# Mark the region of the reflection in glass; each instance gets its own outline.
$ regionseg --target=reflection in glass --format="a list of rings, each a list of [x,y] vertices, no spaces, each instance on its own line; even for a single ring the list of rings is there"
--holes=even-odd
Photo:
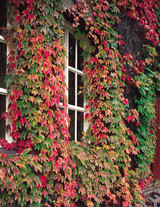
[[[69,116],[71,120],[70,122],[69,131],[71,137],[70,138],[71,141],[74,141],[75,139],[75,111],[69,110]]]
[[[0,42],[0,86],[1,88],[5,88],[6,86],[5,87],[5,83],[4,79],[5,81],[6,69],[6,47],[7,49],[6,44]]]
[[[4,118],[1,117],[1,115],[5,112],[6,100],[6,96],[2,95],[0,95],[0,101],[1,105],[0,110],[0,138],[5,138],[5,122]]]
[[[77,96],[77,105],[81,107],[85,106],[84,105],[84,101],[83,90],[83,85],[82,76],[78,75],[77,79],[78,77],[77,85],[78,83],[77,88],[78,91]]]
[[[71,66],[75,68],[75,39],[73,35],[69,33],[69,66]]]
[[[7,22],[6,13],[7,12],[6,5],[6,0],[0,0],[0,28],[2,27],[6,27],[7,26]],[[2,32],[1,28],[0,31],[0,36]]]
[[[82,54],[83,50],[79,45],[79,39],[78,42],[78,52],[77,65],[78,68],[77,69],[82,71],[83,69],[84,58],[83,58]]]
[[[75,105],[75,73],[69,71],[69,90],[68,88],[69,92],[69,104]]]
[[[77,140],[80,141],[81,139],[84,126],[84,113],[82,112],[77,112]]]

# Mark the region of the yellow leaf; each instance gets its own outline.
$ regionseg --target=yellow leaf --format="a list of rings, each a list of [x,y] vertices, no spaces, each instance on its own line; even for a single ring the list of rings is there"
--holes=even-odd
[[[32,103],[36,101],[35,100],[34,96],[30,96],[30,99],[29,99]]]
[[[145,62],[149,65],[151,63],[151,59],[147,58],[146,57]]]
[[[25,162],[23,161],[21,162],[17,162],[17,164],[21,169],[21,167],[25,167]]]
[[[105,144],[103,146],[104,149],[109,150],[110,150],[110,146]]]
[[[3,182],[4,177],[6,173],[1,170],[3,169],[0,169],[0,177]]]
[[[94,207],[94,205],[92,201],[88,199],[87,202],[87,206],[90,207]]]
[[[38,90],[36,89],[32,89],[31,93],[32,91],[32,94],[37,95],[38,94]]]

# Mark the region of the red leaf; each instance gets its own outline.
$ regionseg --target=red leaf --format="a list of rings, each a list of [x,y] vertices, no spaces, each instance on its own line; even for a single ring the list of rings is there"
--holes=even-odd
[[[29,12],[26,10],[25,10],[21,13],[24,14],[26,16]]]
[[[48,131],[49,129],[51,133],[55,131],[55,129],[59,128],[57,126],[57,124],[56,126],[53,122],[52,124],[48,126]]]
[[[12,124],[12,131],[15,132],[16,132],[17,128],[16,126],[16,122]]]
[[[44,191],[42,192],[45,198],[48,194],[49,193],[45,190],[42,190]]]
[[[53,163],[55,159],[54,157],[50,156],[49,157],[49,162],[50,160],[52,164]]]
[[[124,99],[123,102],[126,106],[128,104],[128,100]]]
[[[133,142],[137,144],[139,143],[137,138],[134,134],[132,137]]]
[[[61,167],[61,166],[59,162],[57,161],[55,165],[55,169],[56,167],[59,171]]]
[[[27,1],[29,5],[30,3],[31,7],[34,3],[34,0],[28,0],[29,1]]]
[[[68,135],[68,128],[66,127],[67,128],[62,128],[62,134],[66,136]]]
[[[11,125],[9,124],[7,124],[6,128],[7,132],[10,132],[11,130]]]
[[[19,50],[20,50],[22,46],[20,42],[17,46]]]
[[[20,140],[18,143],[18,146],[21,148],[25,146],[24,140]]]
[[[15,118],[18,119],[20,117],[22,117],[22,114],[20,110],[16,110],[14,114]]]
[[[25,147],[30,148],[35,145],[31,142],[30,138],[29,140],[26,141],[25,146]]]
[[[47,181],[46,177],[42,175],[38,175],[38,177],[39,177],[41,181],[41,185],[38,185],[38,189],[41,189],[39,188],[44,187],[45,189],[47,182]]]
[[[128,134],[130,135],[131,133],[130,129],[127,129]]]
[[[44,39],[45,39],[44,36],[40,35],[38,35],[36,39],[39,40],[39,41],[41,44]]]
[[[10,95],[9,97],[9,101],[13,103],[13,102],[15,99],[14,95]]]
[[[9,135],[12,136],[15,140],[19,140],[17,139],[20,138],[20,133],[18,132],[13,132]]]
[[[86,113],[85,116],[85,120],[89,118],[89,113]]]
[[[36,38],[33,37],[32,40],[33,46],[35,46],[36,42]]]
[[[17,108],[17,103],[13,103],[11,106],[12,111],[13,110],[16,110]]]
[[[134,116],[128,116],[126,119],[128,122],[133,121],[135,120]]]
[[[23,91],[22,90],[18,90],[17,92],[16,90],[16,97],[17,99],[23,95]]]
[[[55,187],[56,190],[59,195],[63,189],[63,188],[62,184],[58,183],[57,183]]]
[[[140,126],[140,122],[138,121],[137,120],[136,126],[139,127]]]
[[[18,155],[19,155],[25,150],[23,149],[19,149],[18,151]]]
[[[6,149],[11,150],[15,149],[16,148],[16,144],[17,143],[13,142],[10,144],[8,143],[6,147]]]
[[[1,140],[0,138],[0,144],[3,148],[7,148],[6,147],[8,143],[7,140],[2,138]]]
[[[92,125],[92,127],[93,133],[97,134],[97,126],[96,125]]]
[[[42,126],[45,126],[43,125],[47,126],[47,122],[44,118],[42,121]]]
[[[24,117],[23,116],[20,120],[20,122],[22,125],[23,127],[26,122],[27,124],[27,119]]]
[[[6,112],[5,111],[2,115],[3,118],[6,119],[8,118],[8,113]]]
[[[123,45],[121,44],[126,45],[124,44],[126,43],[121,40],[117,40],[117,42],[119,45]]]

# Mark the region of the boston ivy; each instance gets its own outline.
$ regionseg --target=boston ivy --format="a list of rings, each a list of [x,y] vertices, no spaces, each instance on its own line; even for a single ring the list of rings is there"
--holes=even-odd
[[[159,49],[159,29],[158,25],[159,9],[157,0],[146,0],[142,2],[137,0],[118,0],[108,1],[104,0],[78,1],[69,9],[64,8],[61,0],[56,1],[46,0],[42,1],[34,0],[7,0],[9,26],[4,31],[4,35],[9,48],[8,67],[6,80],[9,97],[8,113],[4,113],[3,117],[10,119],[11,126],[6,127],[11,130],[11,136],[15,142],[9,143],[5,140],[1,140],[1,145],[9,149],[18,148],[18,157],[10,156],[0,153],[0,186],[1,192],[0,205],[5,206],[9,203],[18,206],[53,206],[58,207],[62,206],[69,207],[82,204],[84,206],[110,206],[125,207],[136,204],[142,198],[142,187],[149,183],[151,176],[150,164],[153,160],[155,144],[154,114],[155,92],[159,84],[159,78],[156,49]],[[81,142],[69,142],[67,104],[65,77],[64,73],[66,52],[64,46],[64,35],[63,26],[66,15],[72,21],[73,25],[77,30],[82,30],[91,45],[83,54],[89,53],[89,57],[84,66],[84,92],[88,103],[85,108],[90,110],[85,117],[89,123],[89,127]],[[146,37],[141,59],[136,61],[131,53],[122,54],[119,47],[126,44],[123,38],[117,31],[116,25],[120,22],[120,13],[124,13],[142,27]],[[126,92],[130,86],[133,90],[132,103]],[[61,101],[62,106],[58,105]]]

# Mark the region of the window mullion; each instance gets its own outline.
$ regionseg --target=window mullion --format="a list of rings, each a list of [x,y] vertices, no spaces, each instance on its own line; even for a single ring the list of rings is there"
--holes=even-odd
[[[75,73],[75,106],[77,106],[77,73]],[[74,41],[76,41],[75,54],[75,67],[77,70],[77,49],[78,51],[77,44],[77,39]]]
[[[77,106],[77,73],[75,73],[75,106]],[[77,70],[77,60],[78,56],[77,53],[78,49],[77,44],[77,39],[75,39],[75,44],[76,42],[75,47],[75,67]],[[75,110],[75,141],[77,141],[77,110]]]
[[[78,50],[77,39],[75,39],[76,44],[75,49],[75,67],[77,70],[77,63],[78,65],[77,60],[78,56],[77,52]]]
[[[66,83],[67,89],[65,91],[67,98],[68,96],[68,86],[69,84],[68,83],[69,79],[68,74],[69,76],[68,64],[69,50],[69,33],[67,29],[65,29],[65,41],[66,55],[65,61],[66,61],[65,73],[66,77]],[[68,114],[68,110],[67,108],[67,112]]]
[[[0,88],[0,94],[3,95],[7,95],[7,89],[3,88]]]
[[[9,143],[13,142],[13,140],[11,136],[10,135],[10,131],[6,130],[6,131],[5,135],[7,140]],[[6,112],[8,112],[9,98],[8,92],[6,88],[7,93],[6,96]],[[11,125],[11,121],[8,119],[6,119],[6,126],[9,125]],[[7,56],[8,58],[9,53],[9,49],[7,44]],[[8,59],[7,58],[6,64],[6,69],[7,67]],[[6,75],[7,73],[7,68],[6,70]],[[8,25],[9,25],[8,21],[7,24]]]
[[[0,42],[4,43],[4,39],[3,36],[0,35]]]
[[[83,72],[72,67],[68,65],[68,70],[72,72],[76,73],[82,76],[83,76]]]
[[[77,141],[77,110],[75,110],[75,141]]]

